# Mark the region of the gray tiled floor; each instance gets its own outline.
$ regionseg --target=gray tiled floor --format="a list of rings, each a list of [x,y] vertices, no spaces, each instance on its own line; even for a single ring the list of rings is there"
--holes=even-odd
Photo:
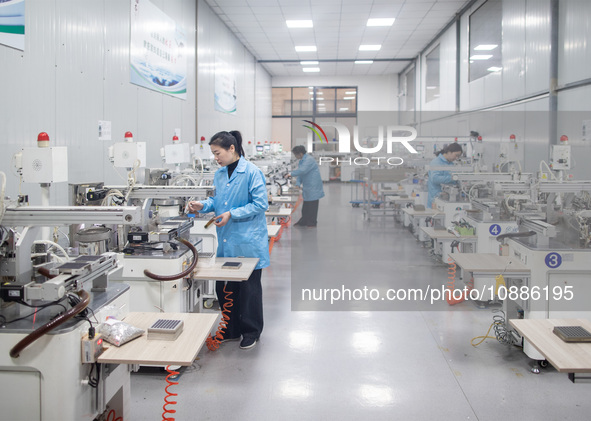
[[[536,376],[528,371],[533,364],[518,347],[508,347],[490,339],[475,348],[469,343],[473,337],[485,334],[492,321],[491,309],[478,309],[470,302],[451,307],[444,302],[432,307],[420,306],[411,311],[400,311],[383,302],[349,302],[337,307],[315,301],[312,308],[329,311],[292,311],[292,304],[297,307],[302,288],[373,288],[383,291],[387,288],[434,286],[443,284],[447,278],[447,267],[433,259],[408,231],[388,220],[364,221],[362,208],[351,208],[349,185],[332,183],[324,186],[328,196],[321,200],[318,229],[294,228],[286,231],[273,249],[270,267],[263,272],[265,312],[265,328],[258,346],[248,351],[239,350],[237,342],[224,343],[216,353],[203,349],[195,366],[183,371],[178,385],[169,389],[178,393],[175,418],[179,420],[434,420],[588,420],[591,412],[591,383],[572,384],[566,376],[549,367]],[[166,374],[157,370],[132,374],[132,420],[161,419]]]

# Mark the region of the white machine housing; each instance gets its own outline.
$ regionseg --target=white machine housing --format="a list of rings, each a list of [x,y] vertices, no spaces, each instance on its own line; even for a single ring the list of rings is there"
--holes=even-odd
[[[147,160],[146,155],[146,142],[117,142],[112,147],[112,155],[114,166],[118,168],[133,168],[137,159],[141,162],[139,167],[146,167]]]
[[[68,182],[68,164],[67,147],[55,147],[41,148],[37,147],[35,148],[26,148],[22,149],[22,170],[23,182],[28,183],[45,183]]]

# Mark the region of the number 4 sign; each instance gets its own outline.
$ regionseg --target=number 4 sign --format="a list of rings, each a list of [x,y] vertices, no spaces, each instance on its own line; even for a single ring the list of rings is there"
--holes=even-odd
[[[494,236],[498,236],[501,232],[501,228],[499,224],[492,224],[489,229],[490,234]]]

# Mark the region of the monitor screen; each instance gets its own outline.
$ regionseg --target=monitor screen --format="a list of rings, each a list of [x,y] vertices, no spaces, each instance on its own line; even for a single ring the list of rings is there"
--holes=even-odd
[[[264,147],[264,151],[270,151],[270,146],[269,144],[265,144]]]
[[[261,152],[262,154],[263,150],[263,145],[256,145],[256,150],[257,152]]]

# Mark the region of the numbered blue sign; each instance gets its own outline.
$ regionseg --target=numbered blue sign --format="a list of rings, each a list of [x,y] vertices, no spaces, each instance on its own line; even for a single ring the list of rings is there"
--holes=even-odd
[[[501,228],[499,224],[492,224],[489,229],[490,234],[494,236],[501,234]]]
[[[554,253],[549,253],[545,258],[545,264],[550,268],[557,268],[561,265],[562,261],[562,258],[560,254],[553,252]]]

